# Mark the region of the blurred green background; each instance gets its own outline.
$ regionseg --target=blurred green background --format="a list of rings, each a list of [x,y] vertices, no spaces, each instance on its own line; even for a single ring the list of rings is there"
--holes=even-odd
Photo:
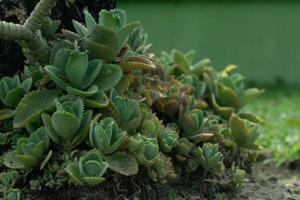
[[[218,0],[204,1],[188,0],[184,1],[168,0],[163,1],[135,0],[119,0],[118,7],[126,10],[130,20],[140,20],[146,31],[149,35],[150,42],[153,43],[152,52],[159,53],[163,50],[168,51],[175,48],[185,51],[192,49],[197,50],[197,59],[210,58],[214,67],[221,69],[228,64],[236,64],[240,67],[239,71],[248,78],[257,82],[266,83],[271,83],[277,80],[282,80],[291,84],[300,84],[300,1],[277,1],[273,0],[265,1],[254,1],[246,0],[226,1]]]

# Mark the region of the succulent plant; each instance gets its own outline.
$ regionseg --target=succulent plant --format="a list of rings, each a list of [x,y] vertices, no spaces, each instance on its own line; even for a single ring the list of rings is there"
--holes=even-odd
[[[11,189],[7,190],[4,194],[4,200],[21,200],[21,191],[18,189]]]
[[[120,130],[117,124],[114,119],[113,119],[109,117],[102,120],[98,123],[94,121],[91,122],[89,136],[89,141],[92,147],[96,148],[97,149],[103,154],[111,154],[117,151],[123,144],[127,137],[127,135],[126,131],[124,131]]]
[[[197,165],[201,165],[204,169],[206,171],[211,171],[218,170],[222,168],[223,164],[221,160],[222,159],[222,155],[221,152],[218,151],[219,147],[219,145],[218,144],[204,143],[201,149],[200,147],[193,149],[193,151],[191,153],[192,157],[193,158],[188,161],[188,167],[190,171],[193,171],[197,169]]]
[[[180,123],[186,137],[190,139],[195,142],[197,142],[201,141],[204,136],[203,130],[204,120],[203,112],[202,111],[198,109],[194,109],[194,110],[185,113],[182,118]]]
[[[92,58],[96,58],[103,59],[106,61],[114,61],[127,41],[130,34],[133,30],[139,26],[139,22],[134,22],[127,24],[127,18],[126,14],[123,10],[117,9],[112,10],[108,11],[104,9],[99,12],[99,19],[98,23],[94,20],[91,14],[87,11],[85,11],[85,26],[80,23],[76,21],[73,21],[74,28],[79,36],[79,38],[82,42],[82,46],[88,50],[89,54]]]
[[[117,95],[112,92],[111,97],[112,105],[116,113],[115,117],[117,122],[120,124],[120,128],[128,132],[128,134],[131,134],[136,131],[137,128],[139,127],[142,120],[142,115],[140,109],[139,104],[136,100],[126,97],[117,96]]]
[[[144,165],[149,167],[150,166],[154,164],[159,158],[159,149],[158,142],[156,138],[149,138],[144,136],[136,135],[138,136],[133,136],[129,138],[128,149],[129,147],[129,152],[135,156],[140,164]]]
[[[240,74],[231,72],[238,67],[235,65],[228,65],[222,72],[218,73],[213,69],[209,68],[204,71],[204,78],[206,81],[210,90],[212,98],[212,105],[214,110],[223,117],[227,119],[230,117],[233,112],[236,112],[248,102],[259,95],[265,91],[254,88],[246,89],[244,81],[246,79]]]
[[[137,28],[129,35],[128,42],[129,45],[133,51],[139,54],[143,54],[144,56],[151,46],[151,44],[147,44],[148,36],[146,33],[145,34],[142,27],[138,27],[140,28]]]
[[[12,171],[2,172],[0,174],[0,183],[1,187],[2,187],[6,189],[14,187],[16,182],[17,182],[17,180],[20,176],[20,174],[15,170],[10,170]]]
[[[241,113],[242,106],[262,91],[256,89],[246,89],[243,76],[232,71],[237,67],[230,65],[221,72],[216,71],[207,59],[195,63],[193,59],[195,52],[183,53],[175,49],[169,54],[164,52],[162,58],[158,59],[155,55],[148,52],[147,36],[137,22],[127,23],[125,12],[118,9],[101,11],[97,22],[88,11],[84,11],[85,26],[75,20],[73,23],[76,33],[64,29],[60,35],[56,34],[60,21],[53,21],[48,17],[51,9],[57,0],[41,0],[23,26],[0,21],[0,39],[15,39],[21,44],[29,66],[24,68],[21,81],[19,76],[2,78],[0,82],[0,96],[3,106],[0,110],[0,141],[3,154],[0,158],[0,191],[5,200],[17,200],[21,198],[20,190],[13,188],[17,185],[29,184],[30,190],[39,190],[45,187],[56,189],[69,184],[94,186],[103,182],[105,172],[109,167],[110,177],[135,176],[141,168],[154,181],[164,182],[176,177],[183,172],[191,172],[201,168],[205,179],[209,171],[212,176],[223,169],[227,170],[222,175],[228,184],[238,188],[245,174],[242,170],[229,169],[242,155],[244,159],[250,158],[258,147],[255,142],[260,131],[258,127],[261,119],[250,113]],[[39,166],[39,173],[32,175],[36,170],[31,168]],[[223,151],[218,151],[221,144]],[[53,141],[49,150],[50,140]],[[31,135],[24,138],[24,134]],[[90,150],[89,145],[95,149]]]
[[[171,158],[168,157],[161,153],[159,158],[157,162],[152,165],[152,166],[148,168],[148,174],[150,178],[154,181],[158,181],[162,183],[172,179],[176,178],[176,175],[175,170],[172,164]]]
[[[48,134],[51,139],[54,143],[62,145],[67,148],[73,148],[82,142],[88,136],[88,132],[90,123],[92,116],[92,111],[90,110],[84,111],[83,101],[80,99],[74,101],[70,100],[61,103],[56,99],[56,111],[51,116],[43,112],[42,118]]]
[[[99,74],[101,70],[102,64],[102,60],[95,60],[89,61],[87,54],[79,51],[62,48],[62,49],[58,50],[54,57],[52,65],[46,65],[45,69],[51,80],[55,82],[58,86],[65,90],[70,94],[77,96],[81,96],[86,97],[94,95],[98,92],[98,88],[95,84],[94,86],[93,83]]]
[[[176,131],[169,128],[165,128],[165,129],[161,131],[159,136],[158,139],[159,147],[161,151],[166,153],[170,153],[171,151],[178,143],[179,136],[177,132]]]
[[[208,59],[204,59],[200,61],[197,63],[193,64],[193,59],[195,54],[194,50],[188,52],[184,54],[184,53],[176,49],[170,53],[170,54],[166,52],[162,52],[162,56],[160,59],[163,64],[169,68],[166,70],[168,74],[173,74],[177,76],[181,75],[182,74],[190,74],[201,75],[203,69],[210,64],[210,60]]]
[[[179,95],[180,93],[178,87],[172,86],[168,89],[166,96],[162,97],[163,98],[158,98],[156,102],[155,101],[155,105],[159,111],[164,113],[168,116],[172,118],[176,116],[179,112],[180,104],[181,103]]]
[[[193,74],[186,74],[188,75],[183,75],[179,77],[180,82],[182,86],[182,87],[187,86],[191,87],[192,88],[192,92],[196,98],[200,98],[203,97],[206,90],[206,83],[204,81],[200,81],[200,80],[197,75]]]
[[[10,156],[12,156],[12,159],[16,159],[18,160],[18,164],[16,165],[12,162],[6,162],[4,163],[7,167],[15,169],[22,168],[31,168],[35,167],[40,164],[47,151],[49,147],[49,138],[46,132],[45,128],[42,127],[35,131],[35,132],[31,134],[29,138],[22,137],[17,140],[17,146],[16,150],[11,153],[13,154],[7,154],[5,159],[7,160],[11,159]]]
[[[260,132],[259,129],[259,124],[254,123],[248,120],[240,118],[238,115],[234,114],[230,117],[229,124],[231,131],[232,136],[237,145],[241,147],[248,148],[252,148],[257,149],[258,147],[259,146],[255,145],[255,142],[258,137]]]
[[[141,134],[146,136],[149,137],[154,137],[152,138],[158,137],[161,126],[161,123],[157,117],[158,116],[152,115],[148,117],[142,122],[140,129],[141,133]]]
[[[32,79],[30,78],[25,79],[23,82],[21,82],[19,76],[17,75],[12,78],[10,77],[3,77],[0,82],[0,98],[3,104],[10,107],[15,107],[27,92],[31,89],[32,83]]]
[[[177,145],[175,149],[177,154],[181,156],[187,156],[192,150],[194,146],[193,143],[190,142],[187,138],[183,137],[181,138],[180,138]]]
[[[98,150],[94,149],[87,152],[83,155],[80,158],[78,163],[72,163],[67,166],[65,170],[69,176],[72,182],[77,185],[96,185],[102,183],[105,179],[103,176],[106,171],[108,167],[108,163],[106,163]]]

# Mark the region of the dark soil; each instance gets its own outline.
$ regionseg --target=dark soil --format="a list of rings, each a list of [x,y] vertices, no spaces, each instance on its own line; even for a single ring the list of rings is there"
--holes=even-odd
[[[261,164],[257,164],[254,168],[251,176],[249,176],[243,188],[239,193],[235,194],[227,195],[227,199],[248,200],[300,200],[300,169],[293,169],[287,166],[283,167],[276,167],[275,164],[271,164],[265,165]]]
[[[224,200],[300,200],[300,169],[292,169],[289,167],[278,167],[270,164],[266,165],[259,163],[254,166],[252,174],[248,176],[243,187],[239,192],[225,191],[216,194],[214,190],[215,189],[211,182],[200,181],[204,179],[198,175],[194,175],[166,184],[154,184],[146,178],[141,177],[129,178],[117,180],[119,178],[110,178],[103,184],[95,188],[90,188],[80,187],[69,189],[64,188],[56,191],[49,190],[45,190],[38,194],[34,194],[28,195],[27,199],[42,200],[72,200],[122,200],[195,200],[209,199]],[[115,183],[119,181],[119,185]]]

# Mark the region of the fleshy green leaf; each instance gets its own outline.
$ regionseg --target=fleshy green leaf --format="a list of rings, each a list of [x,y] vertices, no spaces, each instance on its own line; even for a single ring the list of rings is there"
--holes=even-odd
[[[14,118],[13,124],[14,128],[20,128],[25,127],[26,123],[30,122],[32,119],[39,115],[44,111],[50,108],[55,105],[54,101],[57,97],[55,92],[53,91],[48,90],[44,90],[42,91],[34,91],[29,93],[25,95],[23,99],[21,100],[16,108],[16,112]]]
[[[1,109],[0,112],[0,121],[8,119],[13,117],[15,113],[15,110],[5,109]]]
[[[136,160],[131,156],[125,152],[118,152],[116,153],[105,157],[105,159],[109,165],[109,169],[110,169],[120,174],[127,176],[132,176],[138,173],[138,164]]]
[[[102,92],[106,91],[113,88],[115,86],[116,86],[121,79],[123,74],[121,69],[118,65],[110,64],[103,64],[101,71],[99,75],[93,84],[98,86],[99,91]]]
[[[98,92],[98,87],[94,85],[93,85],[85,91],[80,90],[72,87],[66,87],[66,92],[67,90],[68,94],[71,94],[75,96],[84,97],[88,97],[92,96]]]
[[[86,75],[86,74],[88,67],[88,57],[86,53],[77,52],[73,52],[70,57],[66,67],[65,72],[72,86],[75,86],[76,88],[80,87],[80,86]]]
[[[103,59],[108,62],[114,61],[117,57],[117,54],[115,50],[111,47],[103,44],[97,43],[89,39],[85,40],[86,43],[86,47],[89,53],[89,55],[91,58],[98,59]]]

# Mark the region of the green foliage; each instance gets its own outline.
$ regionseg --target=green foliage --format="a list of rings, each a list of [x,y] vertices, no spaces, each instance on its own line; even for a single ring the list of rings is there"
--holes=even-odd
[[[158,142],[156,138],[150,138],[143,136],[137,135],[137,136],[129,138],[129,145],[128,143],[129,152],[132,154],[134,154],[140,164],[144,165],[149,167],[150,166],[154,164],[159,158],[159,149]]]
[[[22,82],[20,80],[19,76],[14,76],[13,78],[7,77],[3,77],[0,82],[0,98],[2,102],[3,103],[7,106],[11,107],[15,107],[24,95],[31,89],[32,83],[32,79],[30,78],[27,79]]]
[[[6,189],[9,188],[14,187],[17,181],[17,180],[19,177],[20,176],[18,172],[14,170],[11,171],[3,172],[0,173],[0,179],[1,187],[6,188]]]
[[[218,144],[204,143],[204,144],[201,149],[200,147],[194,149],[191,154],[192,154],[192,159],[189,160],[188,164],[189,170],[194,171],[197,166],[197,165],[201,165],[204,169],[206,171],[210,171],[217,170],[221,169],[221,168],[223,164],[221,160],[222,156],[218,149],[219,149],[219,145]]]
[[[122,129],[126,131],[130,134],[136,130],[139,126],[141,122],[142,118],[142,115],[140,109],[139,104],[136,100],[125,97],[118,96],[113,92],[112,91],[111,98],[113,108],[116,112],[116,116],[114,116],[119,123],[121,128]]]
[[[85,26],[75,20],[73,23],[76,33],[64,29],[60,35],[55,34],[59,26],[59,21],[53,21],[47,17],[55,1],[42,0],[38,5],[24,25],[13,26],[19,30],[10,29],[15,33],[8,37],[7,27],[0,31],[0,37],[5,35],[4,39],[22,39],[24,47],[35,38],[35,44],[43,45],[36,49],[32,48],[27,49],[26,56],[30,65],[25,67],[24,73],[2,78],[0,82],[0,98],[3,104],[0,110],[0,124],[1,128],[0,143],[3,152],[0,178],[5,199],[20,199],[20,191],[14,188],[28,183],[31,189],[39,190],[45,187],[57,189],[68,184],[95,186],[105,181],[107,171],[111,179],[117,176],[133,176],[139,173],[146,173],[152,181],[165,182],[190,172],[200,173],[214,180],[216,176],[232,180],[227,183],[238,188],[244,177],[242,171],[232,171],[228,166],[235,166],[241,170],[253,151],[259,149],[255,142],[259,133],[260,118],[250,113],[241,112],[241,108],[251,99],[262,92],[257,89],[246,89],[242,75],[231,72],[235,67],[231,65],[219,73],[211,67],[208,58],[198,62],[193,62],[194,50],[185,54],[175,49],[170,54],[166,53],[160,58],[148,52],[150,46],[147,42],[147,36],[137,22],[127,23],[125,11],[117,9],[109,11],[101,10],[98,22],[85,10]]]
[[[28,122],[35,121],[41,113],[47,110],[53,106],[55,105],[54,101],[56,97],[57,97],[55,92],[53,91],[45,90],[42,90],[38,91],[33,91],[25,95],[24,97],[17,106],[16,109],[14,118],[13,123],[14,128],[21,128],[25,126]]]
[[[245,78],[240,74],[231,72],[238,67],[234,65],[228,65],[221,73],[217,73],[213,68],[207,68],[203,74],[205,80],[207,84],[211,94],[211,99],[213,107],[216,113],[227,119],[231,116],[232,113],[237,112],[248,102],[264,92],[264,90],[260,90],[256,88],[245,89]]]
[[[24,168],[31,168],[35,167],[41,162],[43,157],[47,151],[49,147],[49,139],[47,134],[45,128],[40,128],[31,134],[29,138],[22,137],[17,140],[17,145],[16,152],[14,153],[16,158],[15,159],[19,160],[22,164]],[[17,168],[19,167],[17,166],[5,165],[8,167]]]
[[[210,60],[208,59],[204,59],[200,61],[197,63],[193,64],[193,59],[196,52],[193,50],[188,52],[184,54],[184,53],[176,49],[171,51],[171,53],[163,52],[162,53],[161,62],[165,64],[165,66],[170,66],[165,71],[169,74],[173,74],[177,76],[181,75],[182,74],[191,74],[200,75],[205,67],[209,65],[210,64]]]
[[[78,163],[72,163],[67,166],[66,171],[69,175],[72,181],[77,185],[81,185],[85,184],[90,185],[95,185],[99,184],[105,180],[106,179],[102,177],[108,167],[108,165],[103,159],[99,151],[94,149],[86,153],[81,157],[80,158]]]
[[[203,114],[201,110],[192,110],[191,112],[187,113],[184,114],[181,120],[181,125],[184,132],[188,138],[193,138],[201,131],[204,121],[204,119]]]
[[[70,100],[66,101],[62,103],[56,100],[56,110],[51,116],[45,113],[42,116],[45,127],[49,136],[54,143],[62,145],[67,148],[73,148],[80,144],[88,135],[89,126],[92,116],[92,111],[90,110],[85,111],[84,108],[83,101],[79,99],[74,101]]]
[[[85,11],[85,26],[80,23],[76,21],[73,21],[73,25],[79,37],[83,39],[81,45],[89,51],[89,55],[93,58],[98,58],[103,59],[107,61],[114,61],[117,57],[122,48],[126,43],[129,36],[132,31],[139,26],[139,22],[134,22],[127,24],[127,17],[125,12],[119,9],[115,9],[110,11],[105,10],[101,10],[99,14],[99,20],[97,23],[93,18],[91,14],[87,11]]]
[[[146,136],[149,137],[158,137],[160,129],[161,129],[161,123],[157,117],[157,116],[151,114],[150,111],[148,114],[148,111],[142,111],[143,108],[141,108],[141,112],[146,112],[141,114],[145,115],[143,117],[143,121],[141,125],[140,130],[141,134]]]
[[[255,142],[259,135],[258,124],[256,124],[245,119],[241,119],[240,117],[235,114],[233,114],[230,119],[229,123],[231,130],[232,135],[234,140],[237,144],[238,146],[248,148],[257,148],[257,146],[255,144]]]
[[[160,150],[166,153],[170,153],[173,148],[177,146],[178,142],[178,140],[179,136],[177,132],[171,129],[164,129],[160,134],[158,138],[158,141]]]
[[[102,153],[105,154],[109,154],[113,153],[119,149],[123,144],[127,137],[127,135],[126,131],[124,131],[120,130],[116,122],[111,118],[106,118],[100,121],[100,123],[95,122],[95,121],[91,122],[91,125],[89,135],[89,139],[91,146],[97,149]]]
[[[129,154],[125,152],[117,152],[113,154],[105,156],[105,160],[108,164],[110,169],[113,171],[125,176],[132,176],[137,174],[138,172],[138,163],[136,159],[135,159]]]
[[[21,191],[18,189],[11,189],[7,190],[4,194],[4,199],[7,200],[21,200]]]
[[[139,54],[146,54],[149,49],[151,46],[151,44],[147,44],[148,40],[148,34],[144,32],[143,28],[142,27],[138,27],[140,28],[137,28],[129,35],[128,42],[129,45],[133,51]]]
[[[54,57],[52,65],[47,65],[45,69],[51,80],[57,84],[61,88],[67,91],[68,93],[76,96],[87,97],[95,95],[98,92],[102,92],[112,88],[116,85],[121,78],[122,74],[117,66],[114,65],[110,66],[106,66],[102,68],[102,61],[98,59],[93,60],[89,61],[86,53],[81,52],[74,50],[66,49],[62,49],[58,50]],[[105,79],[102,77],[105,76]]]

